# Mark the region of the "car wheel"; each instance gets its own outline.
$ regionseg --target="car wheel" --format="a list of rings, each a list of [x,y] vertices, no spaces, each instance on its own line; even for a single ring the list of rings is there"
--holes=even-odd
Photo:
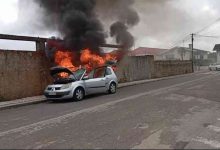
[[[109,87],[108,93],[111,94],[112,94],[116,93],[117,87],[115,83],[111,83]]]
[[[81,101],[84,97],[85,96],[85,92],[84,92],[83,88],[78,88],[76,89],[75,90],[73,96],[73,100],[77,101]]]

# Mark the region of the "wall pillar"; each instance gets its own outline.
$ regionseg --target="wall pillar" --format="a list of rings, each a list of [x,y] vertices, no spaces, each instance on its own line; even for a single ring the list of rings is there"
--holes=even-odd
[[[148,77],[149,79],[153,78],[155,69],[154,66],[154,56],[152,55],[148,55],[147,58],[148,72]]]
[[[45,42],[40,41],[36,41],[36,51],[45,51]]]

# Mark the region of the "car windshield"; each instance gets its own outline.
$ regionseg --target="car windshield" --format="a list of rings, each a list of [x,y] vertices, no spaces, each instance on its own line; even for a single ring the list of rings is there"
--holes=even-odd
[[[74,75],[77,80],[80,80],[86,71],[85,69],[78,69],[78,70],[74,72]]]

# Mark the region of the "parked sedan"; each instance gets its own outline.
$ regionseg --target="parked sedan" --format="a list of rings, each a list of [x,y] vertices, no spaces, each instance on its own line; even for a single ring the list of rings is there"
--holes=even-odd
[[[210,64],[209,66],[209,70],[212,71],[220,71],[220,64],[214,63],[215,64]]]
[[[47,99],[53,100],[68,99],[72,99],[78,101],[82,100],[86,95],[108,92],[109,94],[113,94],[116,93],[118,83],[117,78],[112,68],[108,66],[104,67],[100,67],[93,70],[87,75],[86,74],[86,70],[84,69],[80,69],[74,72],[66,68],[62,67],[57,67],[51,68],[50,72],[52,77],[54,78],[54,83],[50,85],[47,86],[44,92],[44,96],[45,95]],[[65,76],[66,77],[61,77],[61,76]]]

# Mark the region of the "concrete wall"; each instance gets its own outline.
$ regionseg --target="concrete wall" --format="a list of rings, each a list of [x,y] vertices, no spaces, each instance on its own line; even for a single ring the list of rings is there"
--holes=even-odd
[[[49,74],[49,63],[46,58],[43,52],[39,51],[35,52],[19,51],[0,50],[0,100],[9,100],[26,97],[40,95],[42,94],[43,90],[50,81],[51,80]]]
[[[151,77],[151,70],[153,66],[154,61],[154,57],[152,56],[127,56],[123,58],[117,66],[117,69],[116,74],[118,78],[119,82],[127,82],[141,80],[146,79],[150,79]]]
[[[35,52],[19,51],[8,51],[0,50],[0,101],[6,100],[10,100],[32,96],[41,95],[46,86],[51,82],[51,78],[49,74],[50,63],[45,56],[44,52],[40,51]],[[130,56],[126,56],[123,60],[119,62],[116,73],[120,82],[127,82],[146,79],[175,75],[179,74],[183,74],[192,72],[191,67],[191,61],[154,61],[154,56],[140,56],[136,57]]]
[[[153,62],[154,60],[153,56],[127,56],[123,58],[117,66],[117,69],[116,74],[118,78],[119,82],[127,82],[139,80],[147,79],[151,78],[151,67],[153,66]]]
[[[185,61],[173,60],[171,61],[154,61],[154,66],[152,68],[152,76],[153,78],[157,78],[169,76],[178,75],[182,74],[191,73],[192,71],[192,62],[190,61]]]
[[[121,61],[117,67],[117,69],[116,73],[120,82],[127,82],[139,80],[147,79],[164,77],[169,76],[184,74],[192,72],[192,68],[191,61],[182,61],[178,60],[166,61],[154,61],[154,57],[152,56],[130,56],[126,57]]]

